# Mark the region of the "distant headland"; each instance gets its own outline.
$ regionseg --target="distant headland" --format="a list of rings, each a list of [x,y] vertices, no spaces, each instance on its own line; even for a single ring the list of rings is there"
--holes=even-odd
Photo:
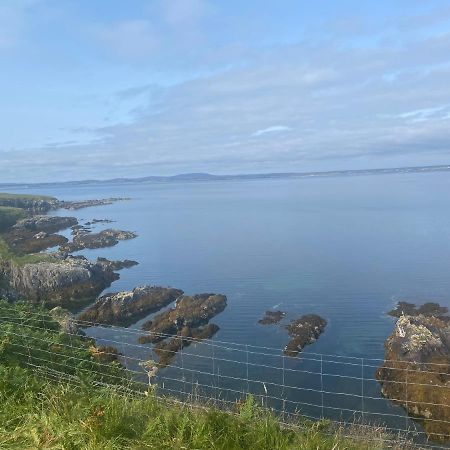
[[[417,173],[444,172],[450,171],[450,165],[435,165],[431,166],[419,166],[388,168],[362,169],[307,172],[279,172],[247,174],[233,174],[217,175],[206,173],[187,173],[169,176],[151,176],[131,178],[124,177],[120,178],[76,180],[61,182],[17,183],[0,183],[0,188],[21,187],[27,186],[42,187],[58,185],[73,186],[90,184],[90,185],[114,183],[162,183],[185,182],[214,181],[239,181],[269,179],[289,179],[323,177],[337,177],[350,176],[373,175],[394,174]]]

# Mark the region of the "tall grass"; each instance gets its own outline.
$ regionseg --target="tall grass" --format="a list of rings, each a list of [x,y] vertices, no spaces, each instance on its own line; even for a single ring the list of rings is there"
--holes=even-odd
[[[256,407],[251,397],[232,414],[211,407],[203,408],[193,405],[177,405],[156,397],[152,391],[147,396],[131,397],[107,388],[95,388],[88,384],[77,385],[65,383],[57,383],[40,379],[22,368],[8,368],[0,366],[0,448],[17,449],[219,449],[227,450],[242,449],[266,450],[289,449],[305,450],[309,449],[362,450],[392,448],[407,448],[401,444],[390,446],[383,433],[374,435],[366,432],[365,437],[349,438],[343,436],[343,430],[336,430],[329,424],[322,422],[304,424],[302,429],[295,430],[282,428],[274,416],[266,410]]]

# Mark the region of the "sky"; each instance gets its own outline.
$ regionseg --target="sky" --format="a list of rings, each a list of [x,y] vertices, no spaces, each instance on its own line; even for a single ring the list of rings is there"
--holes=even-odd
[[[352,0],[245,0],[0,0],[0,182],[41,182],[206,172],[217,174],[336,170],[450,164],[450,1],[425,0],[379,0],[375,3]]]

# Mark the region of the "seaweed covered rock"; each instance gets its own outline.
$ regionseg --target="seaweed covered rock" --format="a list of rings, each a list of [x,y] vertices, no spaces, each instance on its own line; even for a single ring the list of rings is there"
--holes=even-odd
[[[290,324],[285,327],[291,339],[284,349],[284,353],[289,356],[296,356],[302,351],[304,347],[314,342],[323,332],[327,324],[327,321],[321,317],[315,314],[306,314],[297,319],[292,320]]]
[[[172,308],[158,315],[143,325],[142,329],[149,332],[149,335],[142,336],[141,341],[154,343],[164,339],[164,335],[177,334],[186,327],[192,329],[206,324],[212,318],[224,310],[227,303],[227,299],[225,295],[211,294],[199,294],[192,296],[184,296],[177,300],[175,308]]]
[[[80,314],[78,318],[80,321],[84,321],[112,325],[128,326],[149,314],[158,311],[172,302],[182,295],[183,291],[174,288],[151,286],[145,286],[143,287],[137,287],[131,291],[108,294],[101,297],[91,306]]]
[[[175,307],[158,315],[143,325],[142,329],[148,332],[139,338],[139,343],[155,343],[155,352],[160,358],[159,363],[161,367],[167,366],[178,351],[194,342],[212,337],[219,329],[218,325],[208,323],[208,321],[223,311],[227,304],[227,299],[225,295],[211,294],[201,294],[192,296],[184,296],[177,300]]]
[[[414,315],[401,315],[397,321],[394,332],[389,336],[385,343],[385,362],[377,371],[376,375],[381,385],[383,395],[400,405],[413,417],[421,419],[425,430],[431,439],[442,441],[450,441],[450,317],[446,315],[446,309],[434,304],[433,308],[429,306],[409,309]]]

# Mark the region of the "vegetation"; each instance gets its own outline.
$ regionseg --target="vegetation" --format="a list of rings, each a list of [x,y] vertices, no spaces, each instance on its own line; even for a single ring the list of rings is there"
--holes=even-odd
[[[26,211],[20,208],[0,206],[0,232],[2,232],[13,226],[17,221],[26,217],[27,215]]]
[[[32,263],[52,260],[52,257],[48,255],[38,253],[34,254],[20,255],[13,251],[0,234],[0,260],[10,260],[20,265],[28,263]],[[26,210],[21,208],[2,206],[0,206],[0,233],[7,231],[9,229],[20,220],[26,218],[28,215]],[[10,195],[14,194],[0,194],[0,197]]]
[[[130,381],[125,370],[117,361],[105,362],[105,356],[95,348],[94,341],[81,335],[65,332],[61,326],[62,322],[64,327],[75,328],[71,324],[69,316],[56,315],[41,307],[33,306],[27,303],[10,304],[5,301],[0,301],[0,355],[0,364],[10,367],[42,367],[48,372],[57,372],[95,382],[101,382],[123,386]]]
[[[250,396],[241,404],[236,404],[233,411],[225,412],[211,405],[177,404],[174,399],[158,398],[152,388],[144,393],[132,395],[114,387],[99,387],[97,381],[113,382],[115,374],[126,380],[121,366],[114,361],[107,364],[96,361],[90,340],[81,336],[69,336],[49,312],[43,309],[30,309],[29,305],[0,302],[0,409],[0,449],[255,449],[305,449],[363,450],[388,448],[407,449],[407,444],[388,444],[388,438],[381,429],[371,431],[354,428],[337,429],[327,422],[301,422],[299,427],[283,427],[269,411],[256,406],[254,399]],[[55,369],[60,374],[52,380],[48,372],[38,372],[30,370],[32,360],[45,365],[48,370]],[[74,377],[69,381],[64,378],[64,373]]]
[[[0,201],[3,200],[19,200],[23,199],[28,200],[37,201],[41,200],[46,201],[54,201],[57,199],[56,198],[49,196],[42,195],[26,194],[20,194],[4,193],[0,193]]]
[[[21,255],[13,251],[4,239],[0,236],[0,260],[11,261],[20,266],[26,264],[30,263],[45,262],[55,262],[58,260],[49,254],[42,253],[26,254]]]
[[[158,399],[151,391],[147,396],[131,397],[107,388],[95,388],[88,384],[76,385],[62,382],[56,383],[38,378],[27,371],[16,367],[8,368],[0,367],[0,448],[33,449],[248,449],[256,450],[301,449],[367,450],[387,448],[386,436],[379,432],[360,434],[361,430],[357,433],[358,438],[345,437],[351,430],[336,430],[326,422],[306,423],[296,431],[282,428],[274,417],[266,410],[256,407],[251,396],[233,415],[212,407],[204,408],[171,404],[165,399]],[[400,444],[388,448],[408,448]]]

